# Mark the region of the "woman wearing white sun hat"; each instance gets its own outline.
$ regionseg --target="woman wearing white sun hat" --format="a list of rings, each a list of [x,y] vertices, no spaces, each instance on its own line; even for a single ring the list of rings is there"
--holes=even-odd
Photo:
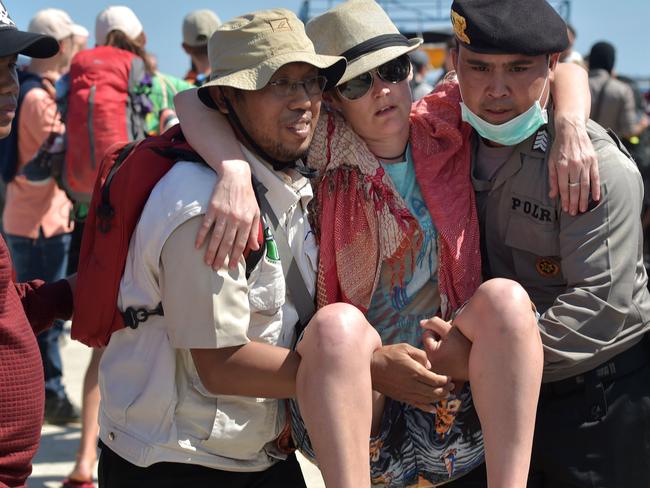
[[[496,454],[493,482],[498,487],[510,474],[526,472],[542,365],[539,337],[527,295],[515,282],[499,281],[481,285],[478,234],[469,169],[468,147],[462,144],[468,130],[460,125],[458,88],[448,82],[413,109],[409,121],[408,62],[403,58],[421,42],[404,38],[375,2],[362,0],[343,3],[311,21],[306,28],[319,52],[347,57],[349,66],[336,89],[328,94],[332,112],[321,118],[307,162],[322,171],[317,182],[317,214],[320,244],[318,306],[344,300],[359,307],[379,332],[385,345],[374,353],[365,371],[347,371],[344,380],[336,382],[328,364],[323,331],[308,329],[298,348],[304,362],[314,363],[313,374],[305,377],[299,402],[314,449],[307,440],[299,415],[294,415],[294,437],[302,451],[317,458],[328,486],[366,486],[370,480],[390,486],[406,486],[425,479],[436,484],[458,478],[483,462],[483,439],[467,388],[461,389],[459,384],[472,377],[474,392],[484,406],[479,413],[482,424],[496,426],[497,435],[485,440],[486,447]],[[469,300],[454,320],[450,352],[438,351],[445,359],[440,361],[432,351],[441,344],[428,339],[434,371],[446,373],[458,383],[457,395],[431,406],[440,392],[441,378],[426,370],[428,360],[421,347],[419,320],[439,313],[447,319]],[[209,160],[217,162],[224,152],[222,142],[206,137],[224,124],[213,115],[197,117],[198,104],[187,95],[183,97],[192,111],[179,104],[181,119],[191,144]],[[375,397],[370,464],[365,444],[371,422],[362,408],[370,394],[365,387],[372,372],[372,386],[386,397]],[[346,330],[337,337],[340,344],[356,344],[356,355],[364,354],[355,332]],[[585,101],[578,92],[573,108],[582,115]],[[494,367],[500,375],[480,375]],[[527,353],[513,358],[512,348]]]

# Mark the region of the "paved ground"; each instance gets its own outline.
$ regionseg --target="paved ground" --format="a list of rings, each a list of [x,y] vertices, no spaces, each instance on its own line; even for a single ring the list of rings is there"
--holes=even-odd
[[[30,488],[59,488],[63,479],[72,469],[80,436],[80,425],[61,427],[45,425],[42,430],[41,446],[34,461],[33,472],[28,484]],[[63,358],[64,374],[64,380],[69,396],[75,404],[80,405],[83,376],[90,357],[90,349],[66,336],[66,341],[61,350]],[[309,488],[324,488],[324,484],[317,468],[307,461],[299,458],[301,462]]]

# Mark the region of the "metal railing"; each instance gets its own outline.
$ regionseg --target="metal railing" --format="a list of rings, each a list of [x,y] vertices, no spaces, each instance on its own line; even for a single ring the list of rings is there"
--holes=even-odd
[[[450,30],[450,8],[453,0],[376,0],[388,14],[399,29],[404,32],[419,33]],[[342,0],[304,0],[298,16],[305,22],[311,18],[322,13],[337,4]],[[571,0],[548,0],[566,21],[570,20]]]

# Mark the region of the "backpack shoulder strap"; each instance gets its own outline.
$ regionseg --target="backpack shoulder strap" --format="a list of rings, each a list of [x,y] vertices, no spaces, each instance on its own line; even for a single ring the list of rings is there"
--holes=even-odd
[[[315,306],[314,299],[310,293],[299,269],[296,261],[292,253],[284,231],[280,226],[278,219],[271,207],[266,197],[267,190],[261,182],[254,180],[254,185],[260,206],[260,209],[268,224],[272,226],[274,239],[276,243],[285,277],[285,281],[289,290],[299,316],[299,325],[296,331],[298,338],[315,313]]]
[[[135,140],[143,138],[147,136],[145,117],[152,109],[152,105],[150,97],[151,89],[151,76],[147,73],[145,64],[141,57],[136,56],[131,59],[128,84],[128,105],[129,109],[127,114],[131,138]]]

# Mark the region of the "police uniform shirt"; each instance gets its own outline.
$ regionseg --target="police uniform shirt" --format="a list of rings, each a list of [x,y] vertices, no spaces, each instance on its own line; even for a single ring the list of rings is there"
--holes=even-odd
[[[561,210],[559,198],[549,199],[547,158],[552,142],[552,126],[545,127],[516,147],[501,165],[490,163],[495,170],[491,177],[480,179],[478,169],[491,156],[490,148],[481,148],[482,141],[475,135],[472,156],[472,179],[477,198],[485,279],[499,277],[517,280],[525,289],[541,314],[539,325],[545,351],[544,381],[556,381],[588,371],[638,342],[646,331],[650,315],[650,297],[646,288],[647,278],[642,259],[641,203],[643,188],[640,176],[633,162],[625,156],[601,127],[590,121],[588,131],[598,157],[601,181],[601,201],[591,203],[587,212],[573,217]]]

